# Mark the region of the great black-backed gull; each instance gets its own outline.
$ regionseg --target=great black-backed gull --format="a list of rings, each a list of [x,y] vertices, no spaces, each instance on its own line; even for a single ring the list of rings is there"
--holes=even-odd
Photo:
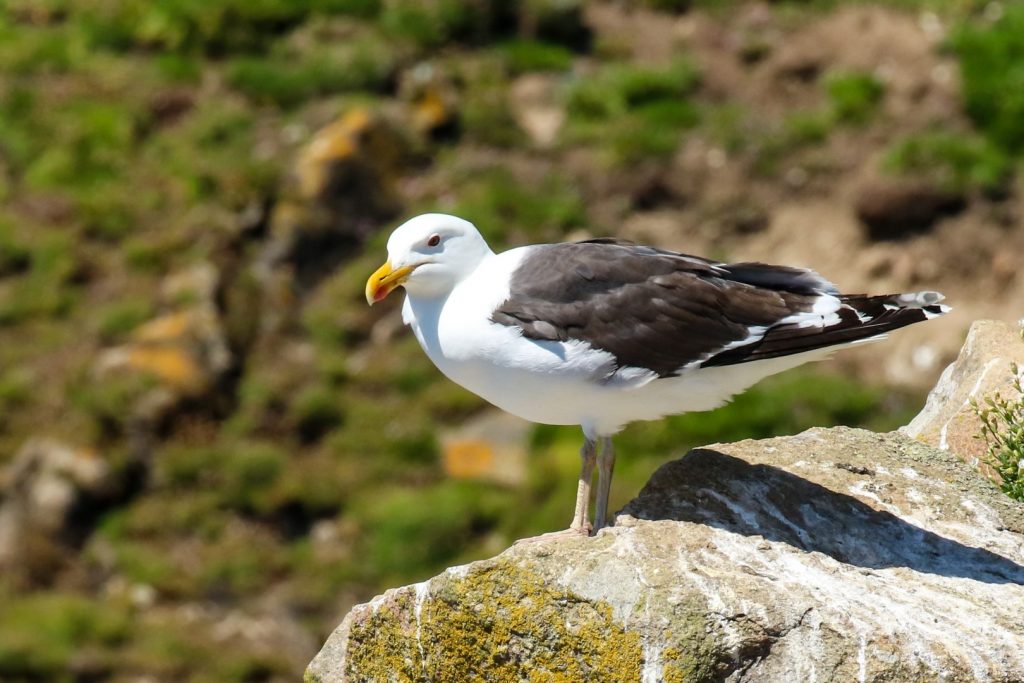
[[[387,262],[369,277],[365,291],[368,304],[380,301],[400,285],[407,290],[402,316],[431,360],[447,377],[499,407],[528,421],[558,425],[581,425],[584,435],[577,501],[569,533],[589,533],[588,510],[593,469],[599,467],[594,532],[604,526],[615,456],[610,437],[632,421],[657,419],[670,414],[714,409],[765,377],[826,356],[838,348],[879,338],[886,332],[946,313],[940,293],[928,292],[875,296],[843,294],[814,271],[752,262],[730,264],[613,239],[524,246],[495,255],[473,224],[453,216],[427,213],[407,221],[389,236]]]

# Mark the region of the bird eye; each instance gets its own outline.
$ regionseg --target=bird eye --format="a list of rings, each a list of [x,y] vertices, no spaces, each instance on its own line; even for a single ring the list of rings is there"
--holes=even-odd
[[[427,242],[427,246],[431,247],[435,247],[440,243],[441,239],[440,235],[434,234],[428,238]]]

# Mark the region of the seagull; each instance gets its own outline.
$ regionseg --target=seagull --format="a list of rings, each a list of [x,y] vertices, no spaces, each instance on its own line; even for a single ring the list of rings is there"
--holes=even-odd
[[[364,295],[371,306],[401,286],[407,291],[401,315],[430,359],[446,377],[507,412],[536,423],[581,426],[584,436],[575,511],[569,529],[549,535],[590,535],[605,526],[615,458],[611,437],[631,422],[687,412],[712,410],[767,376],[825,357],[840,348],[882,338],[886,332],[947,313],[940,293],[931,291],[876,296],[844,294],[813,270],[751,262],[729,264],[611,238],[523,246],[495,254],[473,224],[455,216],[430,213],[412,218],[394,230],[387,243],[388,260],[368,278]],[[599,472],[593,525],[588,514],[595,463]]]

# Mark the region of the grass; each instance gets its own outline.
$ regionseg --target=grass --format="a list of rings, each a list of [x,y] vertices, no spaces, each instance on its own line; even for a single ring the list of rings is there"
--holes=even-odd
[[[517,75],[528,72],[543,71],[551,71],[556,72],[568,70],[572,65],[574,57],[573,52],[564,46],[533,40],[519,40],[507,41],[498,47],[510,74]]]
[[[664,68],[645,67],[621,63],[614,63],[602,66],[596,72],[578,80],[570,89],[567,99],[568,124],[567,132],[570,142],[599,145],[614,165],[630,165],[648,159],[662,159],[672,154],[680,144],[683,131],[695,126],[700,120],[699,111],[690,98],[699,81],[699,73],[689,61],[678,61]]]
[[[985,441],[987,452],[986,464],[990,465],[999,477],[1001,490],[1013,499],[1024,502],[1024,390],[1021,370],[1015,363],[1011,365],[1012,379],[1011,385],[1016,396],[1005,397],[1000,395],[986,397],[980,405],[973,397],[971,403],[972,408],[981,421],[981,431],[976,437]]]
[[[509,244],[550,240],[584,224],[586,213],[580,193],[569,179],[557,173],[547,174],[529,185],[517,178],[507,169],[496,166],[482,169],[458,168],[454,170],[453,176],[460,189],[452,206],[437,207],[444,211],[465,217],[474,223],[493,247],[497,249]]]
[[[860,72],[835,72],[827,75],[822,84],[826,103],[822,107],[787,112],[778,126],[759,136],[755,144],[754,171],[761,174],[772,175],[776,173],[785,158],[801,150],[825,143],[837,126],[860,127],[868,124],[876,117],[885,93],[884,85],[871,74]]]
[[[883,161],[883,168],[890,172],[914,178],[926,178],[947,191],[962,193],[978,191],[992,195],[1000,195],[1006,192],[1014,170],[1012,160],[1002,149],[985,138],[975,135],[933,131],[909,137],[897,143],[889,149]]]
[[[313,50],[296,52],[286,49],[279,49],[266,56],[243,56],[233,61],[227,71],[228,83],[259,103],[271,103],[284,108],[293,107],[311,98],[338,93],[357,91],[381,91],[392,79],[396,66],[395,52],[379,39],[367,36],[339,38],[339,45],[320,46]]]
[[[842,72],[829,75],[826,79],[825,86],[832,117],[838,122],[859,125],[867,123],[874,115],[885,93],[884,85],[871,74],[852,72]]]
[[[1000,4],[1001,16],[993,22],[979,21],[967,21],[954,34],[951,41],[953,50],[959,59],[962,81],[962,94],[965,109],[982,133],[1000,148],[1015,154],[1024,153],[1024,6],[1017,3]]]

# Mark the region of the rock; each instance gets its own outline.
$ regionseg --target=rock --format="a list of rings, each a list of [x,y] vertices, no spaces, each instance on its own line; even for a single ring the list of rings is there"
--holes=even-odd
[[[382,116],[363,108],[354,108],[317,132],[299,154],[293,170],[283,188],[281,198],[274,206],[270,220],[270,239],[257,260],[254,271],[269,293],[270,302],[281,310],[292,307],[286,294],[281,294],[277,275],[286,270],[288,283],[294,283],[300,292],[309,290],[347,258],[353,256],[366,238],[384,222],[396,216],[401,207],[395,186],[408,152],[407,142],[398,129]]]
[[[161,284],[160,294],[162,314],[132,330],[127,343],[101,351],[93,365],[93,375],[96,382],[109,384],[116,395],[118,385],[127,381],[131,387],[126,397],[127,409],[120,408],[107,416],[127,438],[128,451],[134,466],[146,470],[157,434],[184,410],[195,408],[209,414],[225,414],[233,401],[233,384],[238,360],[232,351],[217,302],[220,285],[219,273],[211,264],[200,264],[189,269],[168,275]]]
[[[882,435],[847,428],[814,429],[796,436],[707,447],[663,466],[620,515],[615,526],[590,539],[539,540],[511,548],[495,558],[456,567],[422,583],[395,589],[352,609],[307,670],[306,681],[483,680],[763,681],[767,680],[874,681],[900,680],[1015,681],[1024,679],[1024,510],[956,457],[896,433]]]
[[[1013,374],[1010,366],[1014,363],[1024,369],[1024,344],[1020,329],[1001,321],[983,320],[973,324],[957,359],[945,369],[938,382],[929,395],[924,408],[902,431],[912,437],[943,450],[949,450],[977,467],[980,463],[987,475],[995,477],[995,473],[982,462],[986,454],[985,441],[975,437],[981,434],[981,421],[970,406],[972,398],[982,406],[986,397],[1000,395],[1004,398],[1012,398],[1018,394],[1012,385]]]
[[[224,334],[216,304],[218,280],[216,270],[208,264],[202,264],[188,270],[169,275],[161,285],[161,301],[167,312],[141,325],[131,333],[129,343],[106,350],[100,354],[95,367],[99,378],[114,372],[137,372],[153,377],[175,394],[183,398],[196,398],[210,393],[233,365],[233,359]]]
[[[564,100],[557,77],[545,74],[526,74],[516,79],[511,85],[509,101],[513,117],[521,129],[526,132],[533,144],[540,148],[550,148],[557,140],[566,118]]]
[[[855,199],[855,212],[866,227],[870,238],[875,240],[900,239],[929,229],[942,217],[955,214],[963,210],[966,205],[965,197],[960,193],[946,190],[926,181],[911,179],[886,178],[872,180],[862,184]]]
[[[457,479],[487,480],[514,486],[523,484],[526,480],[528,455],[531,427],[529,423],[501,411],[493,410],[474,418],[458,428],[441,433],[442,463],[447,476]]]
[[[91,449],[73,447],[52,439],[34,438],[24,444],[6,470],[0,484],[0,574],[34,583],[45,583],[63,563],[67,548],[81,541],[81,532],[88,526],[83,522],[91,516],[90,509],[115,495],[120,487],[109,464]]]
[[[425,61],[406,71],[400,79],[398,95],[407,108],[407,116],[413,129],[420,135],[426,138],[438,140],[455,139],[460,131],[459,94],[450,76],[435,64]]]

